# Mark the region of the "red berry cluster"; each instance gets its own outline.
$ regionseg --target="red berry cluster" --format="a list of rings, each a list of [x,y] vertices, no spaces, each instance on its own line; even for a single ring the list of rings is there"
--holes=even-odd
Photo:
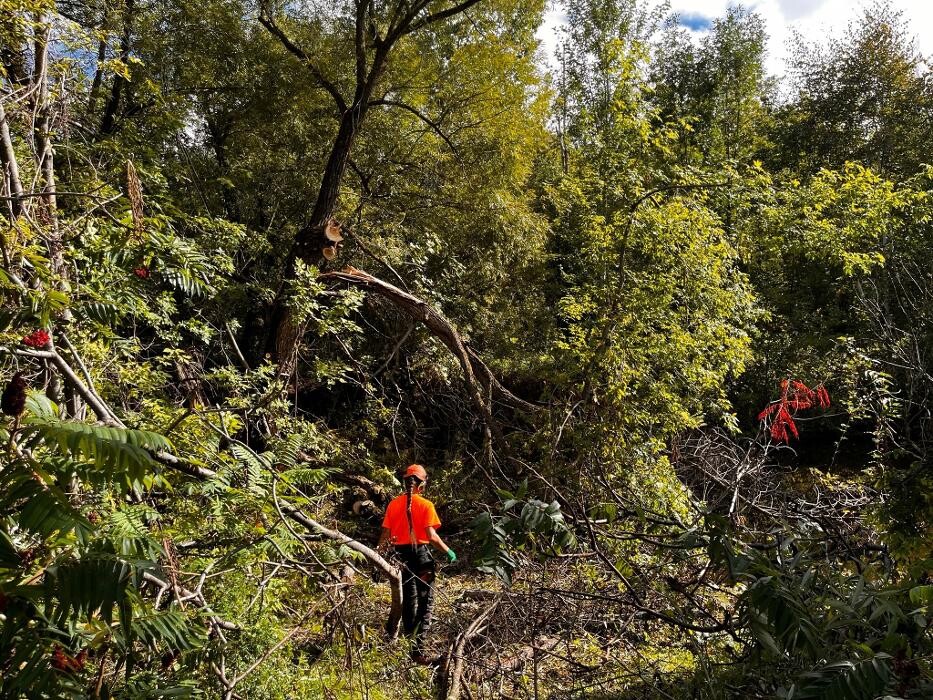
[[[39,329],[24,337],[21,341],[27,346],[39,349],[43,348],[50,342],[50,336],[47,330]]]
[[[148,279],[150,276],[150,269],[145,265],[134,269],[133,272],[136,276],[142,279]]]
[[[87,650],[82,650],[77,656],[72,657],[66,653],[59,645],[55,645],[52,656],[52,666],[60,671],[71,672],[78,672],[83,670],[87,655]]]
[[[830,406],[830,397],[822,383],[811,389],[802,382],[795,380],[784,379],[781,383],[781,398],[767,407],[758,414],[758,421],[770,421],[769,433],[776,442],[789,442],[791,434],[794,438],[800,437],[793,418],[798,411],[808,409],[817,406],[825,408]]]

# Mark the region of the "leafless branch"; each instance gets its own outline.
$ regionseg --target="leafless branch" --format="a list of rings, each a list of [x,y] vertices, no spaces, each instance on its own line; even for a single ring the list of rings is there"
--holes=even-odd
[[[385,98],[381,98],[370,102],[370,106],[384,106],[395,107],[406,111],[412,114],[432,129],[445,143],[458,160],[460,159],[459,153],[456,147],[449,137],[442,130],[439,123],[431,119],[422,112],[414,107],[404,102]]]
[[[269,13],[266,1],[262,2],[260,8],[259,21],[284,47],[304,64],[315,79],[320,87],[327,91],[333,98],[338,109],[341,114],[347,111],[347,104],[336,85],[326,77],[315,61],[282,30]]]
[[[425,26],[444,20],[462,13],[480,2],[482,0],[465,0],[462,2],[454,5],[444,10],[440,10],[430,14],[415,22],[414,21],[405,33],[410,33],[416,31]]]

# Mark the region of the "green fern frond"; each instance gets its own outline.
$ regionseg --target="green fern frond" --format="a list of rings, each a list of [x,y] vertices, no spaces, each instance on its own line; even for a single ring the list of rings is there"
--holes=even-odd
[[[802,682],[788,695],[788,700],[872,700],[884,694],[892,676],[888,661],[890,657],[885,654],[879,654],[872,658],[854,662],[849,660],[827,665],[816,671],[804,674]]]
[[[80,559],[71,559],[46,569],[44,579],[45,596],[49,618],[57,621],[62,626],[70,615],[86,619],[97,613],[109,625],[112,621],[115,607],[126,600],[127,590],[133,581],[135,570],[134,566],[124,559],[110,555],[92,554]],[[123,619],[124,626],[129,622]]]
[[[105,325],[115,325],[125,313],[115,304],[91,300],[78,303],[74,308],[75,315]]]
[[[190,270],[183,268],[161,268],[159,271],[160,276],[167,284],[188,296],[196,299],[209,297],[213,294],[214,290],[211,286],[194,275]]]
[[[112,483],[123,482],[128,488],[137,489],[151,487],[159,470],[159,466],[149,453],[171,449],[171,443],[162,436],[149,431],[135,430],[59,420],[51,414],[51,409],[30,398],[33,406],[37,407],[32,416],[25,420],[24,443],[34,449],[41,446],[51,447],[76,461],[75,468],[83,478],[94,483],[102,480]]]
[[[0,482],[0,511],[12,516],[16,527],[45,539],[57,534],[63,537],[73,532],[80,542],[87,542],[93,533],[93,526],[78,510],[73,507],[64,493],[56,487],[42,484],[30,473],[21,468],[8,468]]]
[[[745,597],[748,607],[748,618],[749,628],[758,641],[776,655],[780,655],[784,652],[814,652],[822,647],[820,636],[817,626],[811,616],[811,609],[798,597],[798,592],[787,587],[778,576],[764,576],[759,578],[746,590]]]
[[[51,663],[52,651],[55,641],[47,635],[21,626],[22,620],[17,620],[15,631],[9,621],[3,625],[0,646],[0,658],[3,658],[5,667],[16,671],[0,674],[0,698],[44,698],[60,700],[87,698],[86,691],[80,679],[54,669]]]
[[[276,462],[286,467],[294,467],[303,461],[300,455],[303,447],[303,441],[301,435],[289,435],[286,439],[279,441],[274,447],[274,453]]]
[[[207,641],[203,627],[190,624],[188,618],[179,610],[168,610],[137,614],[132,621],[130,641],[138,641],[154,649],[162,643],[175,651],[190,651],[201,647]],[[115,643],[122,648],[128,648],[127,640],[121,631],[114,636]]]
[[[233,443],[230,447],[230,451],[244,469],[243,474],[243,480],[246,488],[258,495],[265,494],[269,483],[272,464],[269,457],[266,453],[260,454],[239,443]]]
[[[157,512],[145,505],[133,505],[124,507],[111,513],[101,527],[104,536],[103,541],[109,544],[113,552],[120,556],[139,559],[156,560],[162,553],[162,548],[159,542],[151,537],[147,520],[157,518]]]
[[[282,480],[290,484],[299,485],[317,485],[325,482],[338,470],[334,468],[294,468],[281,473]]]
[[[162,698],[171,698],[180,699],[200,697],[202,693],[193,681],[183,682],[176,685],[165,687],[158,687],[158,677],[152,673],[147,673],[143,676],[131,679],[119,695],[119,700],[154,700]]]

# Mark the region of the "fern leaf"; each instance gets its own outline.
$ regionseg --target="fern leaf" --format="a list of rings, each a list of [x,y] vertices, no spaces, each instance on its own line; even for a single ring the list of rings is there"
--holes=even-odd
[[[44,577],[45,595],[51,619],[56,619],[59,625],[63,625],[71,613],[86,619],[98,613],[107,624],[112,624],[114,607],[125,600],[127,590],[133,579],[134,567],[127,561],[117,557],[97,554],[70,560],[47,568]],[[125,625],[127,620],[121,620]]]
[[[171,450],[171,445],[167,439],[153,432],[62,421],[42,416],[29,418],[24,432],[25,438],[31,447],[42,445],[50,446],[80,463],[85,462],[90,469],[86,469],[84,475],[91,481],[105,480],[116,481],[115,477],[120,477],[128,488],[140,489],[146,486],[147,477],[159,470],[159,466],[153,459],[149,451]]]
[[[879,654],[872,658],[854,662],[848,660],[827,665],[816,671],[804,674],[802,681],[789,697],[795,700],[871,700],[883,694],[891,679],[891,671],[888,663],[889,655]]]
[[[143,614],[139,614],[134,618],[131,630],[131,639],[141,642],[153,648],[163,644],[176,651],[188,651],[202,647],[206,640],[206,636],[202,627],[191,625],[185,615],[180,610],[168,610]],[[115,636],[116,643],[126,648],[126,640],[122,634]]]
[[[293,468],[281,473],[281,478],[288,483],[298,485],[316,485],[327,481],[337,470],[333,468]]]
[[[265,494],[272,465],[266,454],[259,454],[238,443],[233,443],[230,448],[231,453],[244,468],[245,486],[250,490],[259,495]]]
[[[6,473],[0,484],[3,488],[0,494],[0,511],[13,515],[14,522],[20,528],[44,539],[56,534],[66,535],[73,532],[80,541],[85,542],[89,540],[93,532],[92,524],[72,506],[65,495],[58,488],[41,484],[30,474],[15,468],[10,473]]]

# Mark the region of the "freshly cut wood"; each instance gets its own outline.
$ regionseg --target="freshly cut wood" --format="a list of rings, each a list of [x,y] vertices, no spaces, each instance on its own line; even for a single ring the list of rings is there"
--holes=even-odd
[[[325,259],[329,261],[335,259],[336,255],[336,247],[332,246],[327,246],[322,249],[322,254]]]
[[[330,242],[338,243],[344,240],[344,238],[340,224],[335,219],[330,219],[326,225],[324,231],[325,236]]]

